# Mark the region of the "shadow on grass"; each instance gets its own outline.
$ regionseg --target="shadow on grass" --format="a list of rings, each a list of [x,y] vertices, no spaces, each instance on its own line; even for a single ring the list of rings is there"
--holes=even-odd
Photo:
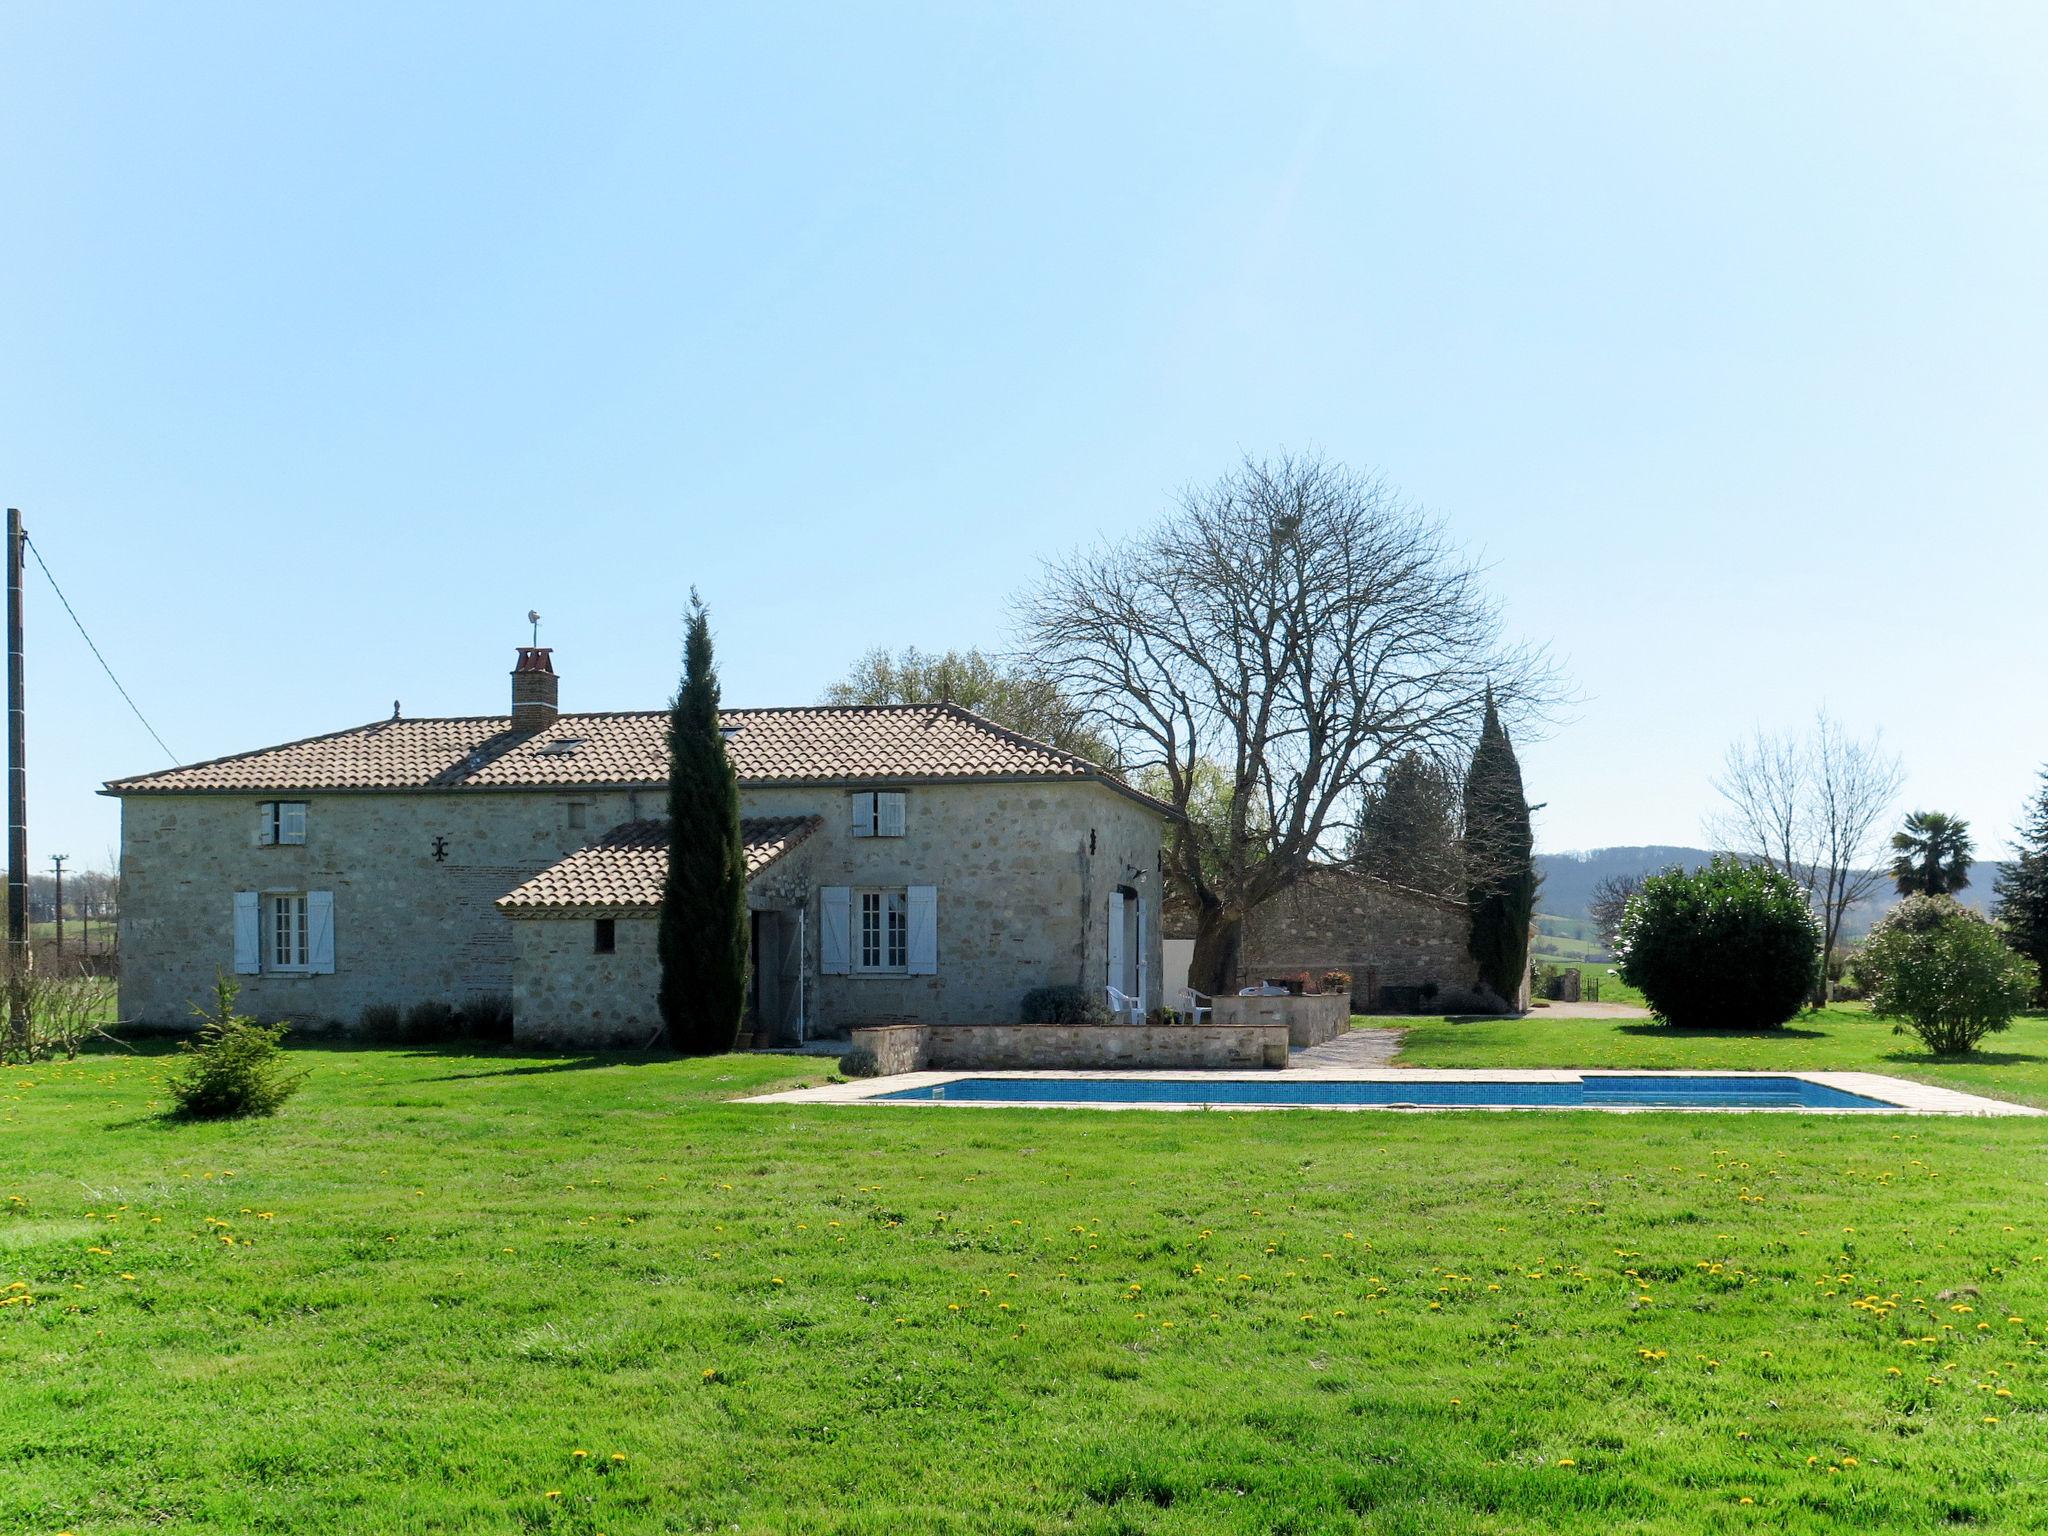
[[[2048,1056],[2022,1052],[1976,1051],[1952,1054],[1941,1054],[1903,1049],[1886,1053],[1879,1059],[1903,1065],[1963,1065],[2006,1066],[2037,1065],[2048,1061]]]
[[[1746,1029],[1730,1028],[1682,1028],[1652,1020],[1618,1024],[1618,1032],[1658,1039],[1731,1040],[1823,1039],[1828,1037],[1828,1031],[1785,1026]]]

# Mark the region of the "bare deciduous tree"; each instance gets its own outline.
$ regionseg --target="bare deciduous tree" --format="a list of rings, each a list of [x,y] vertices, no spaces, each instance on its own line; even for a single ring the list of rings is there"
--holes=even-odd
[[[1207,993],[1233,985],[1245,915],[1316,865],[1342,862],[1367,788],[1399,756],[1412,751],[1459,772],[1476,738],[1489,683],[1503,712],[1530,719],[1560,695],[1554,670],[1542,651],[1510,643],[1481,572],[1436,519],[1405,502],[1380,480],[1313,456],[1245,462],[1213,485],[1189,490],[1154,528],[1128,542],[1085,550],[1051,563],[1021,606],[1030,663],[1103,725],[1123,761],[1181,810],[1205,792],[1225,813],[1179,822],[1170,840],[1171,877],[1194,900],[1197,928],[1190,983]]]
[[[1615,944],[1628,902],[1642,887],[1643,877],[1638,874],[1614,874],[1603,877],[1594,885],[1588,905],[1588,917],[1598,928],[1605,942],[1610,948]]]
[[[1904,780],[1898,757],[1883,748],[1881,738],[1853,739],[1822,710],[1807,736],[1759,731],[1750,739],[1732,744],[1714,785],[1727,803],[1726,811],[1709,821],[1709,833],[1730,851],[1758,859],[1794,879],[1805,891],[1822,925],[1824,952],[1817,1002],[1825,1003],[1844,921],[1849,911],[1876,891],[1885,881],[1880,830]]]

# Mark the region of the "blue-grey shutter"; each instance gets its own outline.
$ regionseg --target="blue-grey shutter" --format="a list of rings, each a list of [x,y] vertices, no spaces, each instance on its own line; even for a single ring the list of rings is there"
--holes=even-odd
[[[874,796],[875,806],[875,821],[874,836],[899,838],[905,836],[905,807],[906,797],[903,792],[879,792]]]
[[[907,922],[907,973],[913,975],[933,975],[937,973],[937,888],[933,886],[909,886],[906,892]]]
[[[875,836],[876,795],[872,792],[856,792],[851,796],[853,817],[851,835],[857,839]]]
[[[334,952],[334,917],[332,892],[312,891],[306,895],[308,927],[308,969],[315,974],[331,974],[335,971]]]
[[[254,891],[234,892],[233,913],[233,966],[236,974],[248,975],[261,973],[260,945],[261,923],[261,907],[259,894]]]
[[[819,890],[820,908],[820,967],[823,974],[844,975],[851,973],[851,892],[849,887],[824,887]]]

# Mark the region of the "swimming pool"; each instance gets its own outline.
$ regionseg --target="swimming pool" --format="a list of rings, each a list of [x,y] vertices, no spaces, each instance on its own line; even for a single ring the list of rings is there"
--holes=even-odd
[[[1575,1078],[1544,1081],[1405,1079],[1398,1080],[1091,1077],[965,1077],[873,1096],[867,1101],[1002,1104],[1476,1108],[1662,1108],[1892,1111],[1898,1105],[1794,1076],[1586,1073]]]

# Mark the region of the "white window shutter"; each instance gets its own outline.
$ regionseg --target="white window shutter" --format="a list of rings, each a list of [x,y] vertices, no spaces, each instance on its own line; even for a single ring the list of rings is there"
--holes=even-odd
[[[1125,972],[1124,913],[1125,897],[1121,891],[1111,891],[1109,898],[1108,910],[1107,981],[1109,986],[1124,990]]]
[[[287,802],[280,806],[278,841],[282,843],[303,845],[306,841],[307,805],[302,802]]]
[[[261,910],[259,894],[254,891],[241,891],[234,894],[233,919],[233,957],[235,973],[243,975],[259,974],[261,970],[260,952]]]
[[[875,833],[876,795],[872,792],[856,792],[851,796],[853,817],[851,835],[857,838],[872,837]]]
[[[905,836],[905,811],[906,795],[901,792],[879,792],[875,795],[876,809],[875,836],[899,838]]]
[[[933,886],[909,886],[906,892],[907,918],[907,973],[913,975],[936,975],[938,967],[937,938],[937,888]]]
[[[822,887],[820,891],[820,968],[825,975],[845,975],[851,973],[851,892],[849,887]]]
[[[268,846],[276,841],[276,808],[274,803],[267,802],[259,804],[259,825],[257,841],[259,846]]]
[[[308,969],[317,974],[331,974],[335,972],[333,896],[330,891],[310,891],[306,895],[308,928]]]

